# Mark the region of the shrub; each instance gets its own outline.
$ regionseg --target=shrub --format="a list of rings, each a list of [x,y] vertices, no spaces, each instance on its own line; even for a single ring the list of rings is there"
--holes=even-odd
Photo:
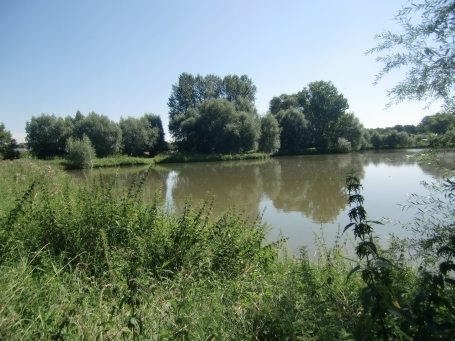
[[[348,153],[352,150],[351,146],[351,142],[344,138],[338,138],[336,149],[339,152],[344,153]]]
[[[67,159],[74,167],[79,168],[93,168],[93,161],[96,156],[95,150],[88,136],[84,134],[81,140],[70,137],[67,141],[66,146]]]

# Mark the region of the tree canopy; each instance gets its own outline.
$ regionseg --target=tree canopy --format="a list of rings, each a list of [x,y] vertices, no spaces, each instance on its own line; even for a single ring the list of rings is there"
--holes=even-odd
[[[31,154],[40,159],[44,159],[56,156],[63,157],[65,153],[66,140],[71,136],[72,136],[74,127],[70,116],[65,119],[60,117],[58,118],[54,115],[42,114],[37,117],[32,116],[31,120],[26,123],[26,140],[30,149]]]
[[[236,107],[236,102],[229,101],[225,99],[213,99],[207,100],[200,104],[194,109],[190,109],[186,115],[181,114],[177,116],[177,120],[185,137],[185,144],[181,144],[182,148],[196,152],[211,153],[211,152],[224,153],[234,152],[235,153],[244,152],[257,149],[260,132],[260,122],[255,112],[238,111]]]
[[[15,159],[19,157],[19,152],[14,149],[18,147],[16,140],[12,138],[12,135],[10,131],[6,130],[5,126],[4,124],[0,122],[0,160],[5,159]]]
[[[178,142],[183,142],[182,145],[188,145],[186,141],[188,138],[188,129],[184,129],[182,122],[190,122],[195,113],[189,113],[190,109],[194,110],[198,110],[198,106],[205,101],[215,99],[223,99],[227,101],[241,103],[244,107],[248,102],[250,106],[254,106],[255,95],[257,90],[251,79],[246,76],[228,75],[223,78],[210,74],[204,77],[200,75],[194,76],[187,73],[182,73],[179,77],[178,83],[172,86],[172,91],[168,101],[169,113],[169,130],[174,139]]]
[[[387,52],[376,59],[383,64],[383,68],[375,77],[375,85],[387,74],[393,70],[403,68],[407,69],[405,78],[386,93],[390,98],[388,105],[406,100],[420,100],[425,101],[429,104],[438,99],[443,99],[447,111],[451,113],[455,112],[455,99],[454,95],[455,85],[455,4],[454,0],[427,0],[411,3],[400,10],[395,17],[396,22],[401,28],[401,33],[393,33],[389,31],[385,31],[374,37],[380,42],[377,46],[367,51],[367,54]],[[420,16],[420,20],[414,19]]]
[[[346,111],[349,107],[347,100],[330,81],[318,81],[309,83],[302,91],[295,94],[283,94],[271,99],[269,109],[271,114],[275,116],[281,129],[280,144],[280,152],[285,153],[300,153],[309,148],[315,148],[318,152],[341,151],[357,150],[366,146],[367,142],[364,137],[364,128],[353,114],[347,114]],[[341,142],[343,148],[338,148]]]
[[[94,112],[92,112],[75,124],[74,136],[79,139],[81,139],[85,133],[92,143],[96,151],[97,157],[103,157],[121,152],[122,131],[119,125],[104,115],[100,115]]]

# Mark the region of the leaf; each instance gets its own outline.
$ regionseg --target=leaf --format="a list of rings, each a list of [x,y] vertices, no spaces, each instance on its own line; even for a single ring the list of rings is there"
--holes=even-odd
[[[376,265],[380,267],[393,267],[397,269],[400,269],[392,263],[392,262],[387,259],[382,257],[378,257],[378,260],[376,261]]]
[[[365,223],[370,224],[374,224],[385,225],[380,221],[372,221],[369,220],[365,221]]]
[[[356,224],[352,222],[347,225],[345,227],[342,233],[342,234],[350,227]]]
[[[348,275],[347,277],[347,281],[348,281],[351,275],[360,270],[361,266],[360,268],[360,265],[358,265],[352,269],[351,270]]]
[[[450,284],[455,285],[455,280],[454,279],[446,278],[444,280],[445,282]]]

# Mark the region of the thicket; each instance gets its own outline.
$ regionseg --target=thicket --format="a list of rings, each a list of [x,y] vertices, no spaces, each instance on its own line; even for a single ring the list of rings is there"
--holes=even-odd
[[[362,237],[356,254],[369,259],[356,261],[345,249],[346,241],[339,236],[334,247],[328,247],[320,238],[317,260],[310,259],[303,248],[300,256],[288,255],[284,239],[273,243],[265,241],[268,227],[259,216],[252,220],[237,213],[234,208],[219,217],[211,217],[211,198],[199,203],[187,202],[181,215],[170,211],[163,205],[159,191],[151,194],[141,187],[147,176],[147,170],[128,189],[120,190],[100,177],[90,185],[78,182],[51,166],[30,160],[0,162],[0,183],[4,193],[0,201],[0,340],[28,339],[191,340],[196,339],[257,340],[329,340],[410,338],[421,339],[449,339],[453,328],[453,287],[450,275],[454,245],[443,242],[433,257],[442,260],[441,271],[431,265],[424,270],[432,272],[430,280],[415,269],[404,255],[406,246],[396,239],[390,250],[382,250],[373,243],[372,230],[361,230],[366,224],[359,193],[350,194],[358,215],[351,213],[357,237]]]

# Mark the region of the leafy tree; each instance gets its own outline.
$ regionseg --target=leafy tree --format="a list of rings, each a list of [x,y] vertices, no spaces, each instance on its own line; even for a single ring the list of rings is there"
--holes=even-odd
[[[129,117],[125,119],[121,117],[120,122],[120,127],[122,131],[122,151],[128,155],[138,156],[142,156],[150,151],[157,142],[158,138],[158,129],[151,127],[149,120],[145,117],[139,118]]]
[[[91,112],[76,124],[74,133],[75,137],[81,139],[84,134],[86,134],[94,146],[98,157],[103,157],[120,152],[122,139],[122,131],[119,125],[104,115],[101,115]]]
[[[292,107],[297,108],[298,106],[298,98],[296,94],[289,95],[287,94],[283,94],[278,97],[273,97],[271,101],[270,102],[269,109],[271,113],[275,115],[281,110],[286,110]]]
[[[32,116],[31,120],[25,124],[27,125],[25,129],[27,134],[26,139],[32,155],[40,159],[44,159],[57,156],[62,157],[65,155],[65,149],[66,141],[73,133],[73,124],[71,118],[67,117],[66,119],[52,115],[41,114],[41,116],[36,117]]]
[[[204,77],[199,75],[195,76],[187,73],[182,73],[179,77],[178,83],[172,86],[172,92],[168,102],[169,110],[169,131],[175,140],[183,143],[179,145],[188,147],[188,137],[184,131],[187,131],[180,125],[189,118],[195,113],[190,113],[190,109],[197,109],[198,105],[208,100],[217,99],[224,99],[228,101],[237,101],[241,100],[244,107],[246,101],[253,105],[255,96],[257,90],[252,81],[245,74],[239,77],[235,75],[226,75],[223,80],[219,77],[211,74]]]
[[[455,22],[454,18],[455,4],[454,0],[425,0],[417,3],[411,2],[409,6],[403,7],[394,18],[403,31],[399,34],[386,31],[374,37],[380,41],[376,47],[368,50],[367,54],[387,52],[388,54],[378,57],[377,61],[383,62],[383,68],[375,77],[375,85],[390,71],[404,67],[408,67],[405,79],[387,92],[391,100],[386,106],[406,100],[423,100],[429,104],[438,99],[442,99],[448,112],[455,112],[455,99],[454,95],[455,85]],[[420,16],[421,20],[417,21],[413,18]],[[414,12],[418,16],[413,16]]]
[[[280,128],[278,122],[271,112],[262,117],[261,120],[261,132],[259,142],[259,150],[266,153],[271,154],[275,154],[280,148]]]
[[[238,153],[257,149],[257,145],[260,133],[260,124],[258,119],[255,114],[236,110],[235,103],[222,99],[213,99],[202,102],[196,109],[190,109],[186,116],[180,114],[176,118],[181,128],[182,133],[186,135],[186,149],[194,151],[207,153],[214,152],[224,153],[233,152]]]
[[[12,134],[8,131],[5,129],[5,125],[2,123],[0,123],[0,160],[5,159],[15,159],[19,158],[19,152],[14,149],[18,147],[16,140],[12,138]]]
[[[413,125],[396,125],[392,128],[399,132],[404,131],[410,135],[413,134],[417,134],[417,127]]]
[[[314,146],[319,152],[328,152],[337,142],[338,137],[335,133],[335,126],[339,118],[349,107],[347,99],[343,95],[339,93],[335,86],[331,82],[321,81],[311,83],[305,88],[297,94],[299,105],[302,109],[308,122]]]
[[[436,134],[443,134],[447,131],[455,128],[455,116],[451,114],[444,113],[440,113],[435,115],[426,116],[422,119],[417,128],[421,133],[428,133],[428,132]]]
[[[409,135],[405,132],[399,132],[394,129],[390,129],[383,137],[383,144],[389,147],[390,148],[402,147],[406,147],[408,145],[409,141]]]
[[[240,98],[245,99],[252,103],[255,101],[255,96],[257,89],[250,78],[246,74],[239,77],[236,75],[228,75],[224,77],[222,84],[223,84],[223,89],[221,98],[225,99],[229,101],[234,101]]]
[[[157,154],[165,151],[168,149],[167,144],[165,140],[165,135],[163,127],[161,118],[159,115],[155,115],[151,113],[147,114],[143,116],[148,120],[149,124],[152,129],[157,129],[157,132],[158,136],[155,144],[150,148],[149,152],[151,156],[153,156]]]
[[[357,151],[361,149],[366,147],[367,143],[366,139],[364,137],[364,128],[357,117],[352,113],[343,113],[338,119],[334,127],[334,134],[337,138],[337,150],[340,151],[340,139],[343,139],[349,142],[351,150]],[[346,152],[346,147],[342,149]],[[343,145],[346,146],[345,142]]]
[[[308,129],[308,123],[301,111],[291,106],[288,110],[281,110],[277,113],[276,118],[281,129],[280,139],[281,151],[293,154],[301,153],[303,149],[308,147],[310,133]]]
[[[69,137],[66,143],[66,158],[74,167],[79,168],[93,168],[93,161],[96,157],[96,153],[94,148],[89,138],[84,133],[82,139],[73,139],[73,137]]]
[[[382,146],[383,142],[382,136],[378,131],[374,131],[371,135],[370,137],[370,141],[374,148],[378,149]]]

